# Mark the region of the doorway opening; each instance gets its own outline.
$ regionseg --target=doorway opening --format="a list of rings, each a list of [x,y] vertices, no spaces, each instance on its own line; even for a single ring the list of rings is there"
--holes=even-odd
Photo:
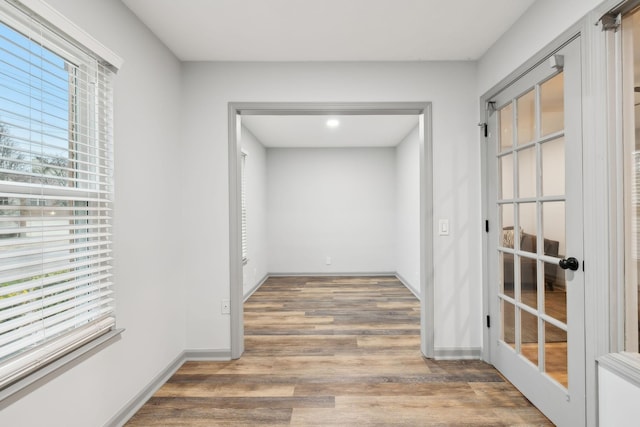
[[[420,268],[419,281],[421,300],[420,306],[421,320],[421,351],[427,357],[433,357],[433,240],[432,236],[433,224],[431,114],[431,103],[361,103],[339,104],[317,103],[229,103],[229,147],[230,259],[230,322],[231,354],[232,358],[239,358],[244,351],[243,292],[242,185],[241,171],[243,158],[241,146],[242,116],[338,116],[377,115],[383,116],[398,115],[414,115],[418,117],[419,172],[420,180],[420,226],[418,231],[420,238]]]

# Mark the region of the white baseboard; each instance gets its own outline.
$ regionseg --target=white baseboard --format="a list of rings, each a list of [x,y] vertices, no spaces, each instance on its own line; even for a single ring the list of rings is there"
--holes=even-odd
[[[105,426],[114,427],[121,427],[151,398],[160,387],[165,384],[186,361],[202,360],[223,361],[231,360],[231,354],[230,350],[187,350],[180,353],[166,368],[153,378],[151,382],[141,391],[135,396],[115,415],[105,424]]]
[[[265,276],[255,285],[245,294],[243,298],[243,302],[246,302],[266,281],[270,276],[270,274],[265,274]]]
[[[417,299],[421,301],[421,297],[419,292],[410,285],[409,283],[403,276],[396,272],[394,275],[404,286],[412,292]]]
[[[246,302],[266,281],[269,277],[312,277],[316,276],[321,277],[342,276],[351,277],[365,276],[374,277],[381,277],[392,276],[397,278],[407,289],[411,291],[418,300],[422,299],[418,291],[412,287],[409,283],[403,276],[396,272],[386,272],[364,273],[328,273],[267,273],[243,298],[243,302]]]
[[[164,370],[154,377],[150,383],[141,391],[135,396],[115,415],[104,425],[107,426],[119,427],[124,425],[144,404],[179,368],[184,362],[184,351],[179,356],[174,359]]]
[[[274,273],[268,273],[268,277],[288,277],[286,276],[295,277],[330,277],[334,276],[341,277],[355,277],[360,276],[371,277],[394,276],[397,274],[394,272],[303,272],[305,273],[297,272],[278,272]]]
[[[461,348],[445,348],[442,347],[434,349],[434,359],[439,360],[477,360],[481,359],[482,354],[482,350],[478,347]]]
[[[218,350],[198,349],[196,350],[186,350],[184,353],[184,357],[185,361],[227,361],[231,360],[231,350]]]

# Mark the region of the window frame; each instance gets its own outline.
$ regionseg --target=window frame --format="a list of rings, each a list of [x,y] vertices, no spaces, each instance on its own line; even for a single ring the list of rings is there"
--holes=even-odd
[[[633,171],[628,165],[629,157],[634,155],[630,145],[635,142],[635,136],[629,135],[635,124],[633,101],[634,96],[628,93],[629,84],[633,85],[633,77],[629,72],[633,72],[634,60],[629,44],[631,33],[625,32],[625,26],[628,18],[633,14],[633,10],[619,14],[617,18],[620,22],[619,35],[616,48],[619,52],[620,70],[618,74],[620,89],[617,101],[621,106],[620,125],[620,146],[618,155],[622,161],[618,172],[619,186],[618,190],[621,200],[618,206],[620,226],[623,232],[619,239],[620,252],[623,256],[623,263],[621,267],[619,287],[619,295],[620,305],[618,309],[619,335],[619,345],[622,350],[630,350],[631,346],[636,348],[632,352],[638,352],[638,337],[630,336],[628,327],[634,314],[630,312],[631,299],[629,293],[633,278],[631,271],[633,253],[632,246],[633,236],[627,235],[631,228],[632,219],[630,197],[633,190],[629,188]]]
[[[631,132],[636,121],[634,112],[628,108],[634,105],[634,100],[628,93],[629,85],[634,86],[633,78],[629,71],[633,72],[633,55],[629,57],[628,35],[624,31],[624,20],[640,9],[640,0],[630,0],[603,15],[601,22],[607,31],[605,35],[611,77],[608,83],[610,110],[609,124],[614,131],[612,135],[613,159],[611,170],[612,198],[615,202],[612,211],[612,244],[613,252],[611,268],[612,272],[611,306],[611,352],[618,353],[618,357],[610,358],[614,361],[625,359],[632,365],[636,365],[640,373],[640,353],[637,320],[638,300],[629,295],[631,288],[638,290],[638,285],[630,282],[635,278],[637,283],[637,275],[629,272],[633,263],[631,259],[634,253],[633,240],[629,233],[633,219],[631,212],[632,205],[630,199],[634,190],[631,186],[632,172],[629,163],[634,154],[629,145],[636,137]],[[630,329],[633,325],[633,335]]]
[[[45,36],[34,36],[33,25],[39,28],[43,28],[65,42],[95,58],[114,74],[122,65],[122,59],[41,0],[0,0],[0,18],[3,23],[14,30],[23,34],[29,34],[29,37],[63,59],[67,63],[71,63],[77,66],[85,62],[71,51]],[[47,379],[72,363],[83,359],[104,346],[118,338],[123,331],[113,326],[107,332],[102,331],[96,334],[88,334],[82,339],[73,343],[38,367],[0,390],[0,402],[32,385]],[[46,193],[51,195],[69,193],[82,188],[61,187],[60,189],[49,188]],[[70,138],[75,145],[74,150],[82,143],[82,138]],[[111,183],[109,194],[113,208],[113,188]],[[78,159],[70,157],[70,164]],[[96,101],[94,108],[101,108]],[[73,96],[70,89],[70,103]],[[76,175],[70,179],[78,179]],[[108,115],[113,115],[111,110]],[[109,241],[113,243],[113,237]]]
[[[624,380],[633,384],[640,384],[640,351],[627,351],[626,329],[628,304],[626,297],[628,276],[625,270],[628,266],[627,258],[631,256],[630,252],[629,238],[625,235],[627,216],[626,209],[626,188],[625,177],[628,169],[624,167],[625,159],[625,118],[628,113],[624,107],[629,102],[624,93],[625,84],[622,18],[640,6],[640,0],[608,0],[597,9],[598,31],[601,37],[597,42],[598,55],[602,52],[600,67],[602,82],[598,89],[602,95],[603,107],[598,111],[602,113],[608,154],[608,194],[610,202],[608,225],[609,230],[608,249],[609,282],[606,288],[607,294],[602,293],[602,297],[608,297],[608,340],[599,344],[601,351],[595,353],[598,366],[614,373]]]

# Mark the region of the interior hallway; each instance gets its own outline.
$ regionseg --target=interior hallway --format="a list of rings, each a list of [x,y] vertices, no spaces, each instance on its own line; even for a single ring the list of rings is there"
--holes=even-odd
[[[245,304],[245,352],[241,359],[227,362],[187,362],[144,406],[129,422],[127,426],[250,426],[268,425],[275,426],[391,426],[463,425],[468,426],[553,425],[492,367],[480,361],[436,361],[424,359],[419,351],[420,337],[419,301],[395,277],[275,277],[268,280]]]

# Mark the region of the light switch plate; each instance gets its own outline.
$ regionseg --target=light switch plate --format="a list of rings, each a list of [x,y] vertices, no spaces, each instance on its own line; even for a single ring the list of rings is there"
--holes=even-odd
[[[440,219],[439,222],[438,228],[439,232],[439,235],[444,236],[450,235],[449,234],[449,220],[447,219]]]

